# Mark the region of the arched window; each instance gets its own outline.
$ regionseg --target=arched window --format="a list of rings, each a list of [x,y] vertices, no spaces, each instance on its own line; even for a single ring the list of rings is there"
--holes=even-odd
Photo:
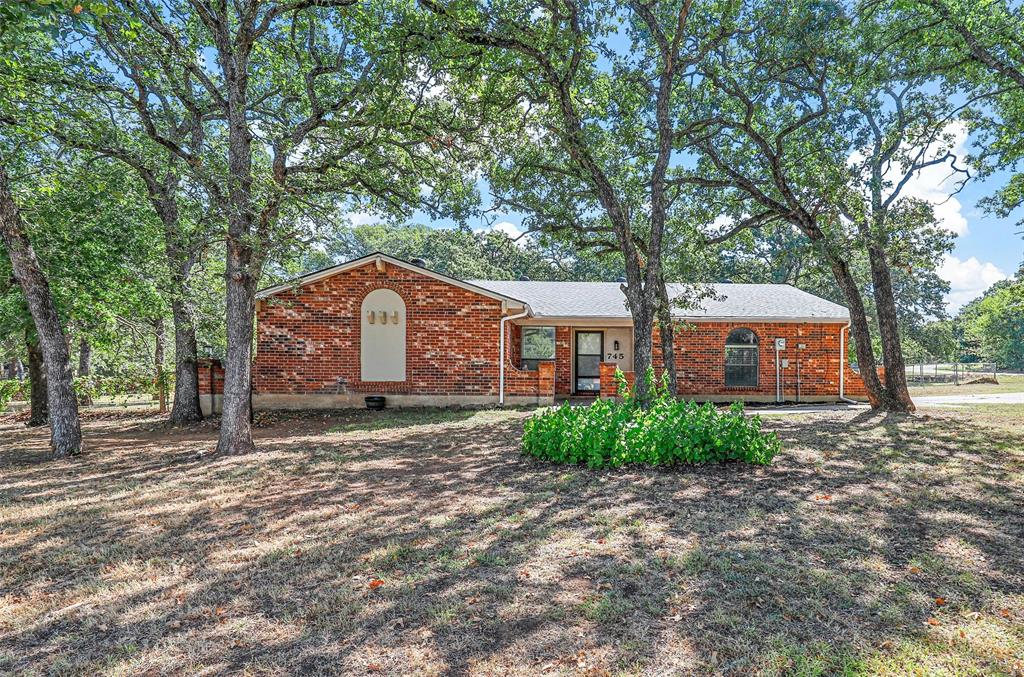
[[[369,382],[396,381],[406,381],[406,330],[407,324],[406,307],[400,295],[389,289],[377,289],[367,294],[361,305],[361,380]]]
[[[738,328],[731,331],[726,339],[725,350],[725,387],[754,387],[758,386],[759,342],[757,335],[751,330],[747,328]]]

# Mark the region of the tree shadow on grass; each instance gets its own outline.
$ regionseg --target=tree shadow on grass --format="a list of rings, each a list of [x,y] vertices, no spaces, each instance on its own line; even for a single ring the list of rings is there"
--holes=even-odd
[[[593,471],[534,462],[519,455],[520,419],[419,424],[410,427],[324,434],[322,427],[264,429],[259,455],[196,461],[193,450],[205,441],[106,429],[106,439],[70,479],[65,465],[5,465],[11,474],[0,494],[0,559],[7,621],[0,620],[0,669],[94,673],[108,667],[132,672],[275,671],[339,674],[424,672],[445,674],[610,671],[646,673],[832,673],[851,666],[874,672],[876,657],[902,661],[896,668],[953,660],[981,671],[1009,670],[1006,650],[1021,646],[1022,574],[1020,463],[1001,450],[1024,444],[1020,434],[973,425],[968,419],[832,415],[766,421],[784,439],[784,451],[770,468],[729,465],[673,470]],[[118,434],[135,446],[118,447]]]

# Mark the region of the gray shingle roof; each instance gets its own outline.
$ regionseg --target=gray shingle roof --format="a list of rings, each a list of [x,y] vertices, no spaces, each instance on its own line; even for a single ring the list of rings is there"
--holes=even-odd
[[[720,319],[738,318],[766,320],[817,320],[848,321],[849,314],[846,308],[791,286],[783,284],[712,284],[716,297],[703,300],[699,309],[677,310],[672,314],[683,319]],[[625,304],[625,298],[618,282],[566,282],[467,280],[471,284],[527,302],[536,317],[630,318],[630,314]],[[673,298],[685,292],[686,284],[671,284],[668,289]]]

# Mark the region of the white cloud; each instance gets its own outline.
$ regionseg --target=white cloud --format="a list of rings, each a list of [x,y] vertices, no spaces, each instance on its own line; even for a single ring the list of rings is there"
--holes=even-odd
[[[943,259],[937,271],[941,277],[950,283],[951,291],[946,297],[947,307],[950,312],[955,312],[968,302],[979,296],[994,283],[1007,278],[1007,275],[991,262],[982,262],[973,256],[963,260],[948,254]]]
[[[524,230],[519,226],[507,221],[500,221],[485,227],[474,229],[478,232],[485,232],[496,231],[504,233],[511,238],[516,238],[523,234]]]
[[[968,223],[962,212],[962,205],[956,197],[949,197],[956,187],[957,176],[951,174],[951,169],[949,163],[942,163],[925,168],[916,173],[904,188],[902,194],[907,197],[912,197],[933,203],[935,216],[940,224],[957,235],[965,235],[968,231]],[[933,158],[948,150],[960,159],[966,157],[967,127],[963,123],[955,122],[947,126],[945,131],[949,138],[949,143],[937,148],[928,155]]]
[[[487,226],[476,228],[474,232],[501,232],[513,240],[518,247],[525,248],[530,244],[530,236],[523,236],[525,230],[520,226],[508,221],[500,221]]]
[[[346,218],[353,227],[365,225],[369,225],[379,223],[383,220],[380,217],[367,212],[350,212],[346,214]]]
[[[957,198],[950,195],[957,189],[957,183],[961,176],[953,173],[949,162],[943,162],[923,169],[915,173],[902,189],[901,197],[918,199],[932,203],[935,216],[939,224],[956,235],[962,236],[968,233],[968,221],[962,213],[962,204]],[[925,159],[934,159],[950,152],[957,157],[960,167],[967,153],[968,128],[961,122],[953,122],[945,127],[942,140],[932,145],[925,154]],[[884,176],[893,189],[904,175],[904,171],[897,162]],[[850,156],[851,163],[858,163],[864,160],[864,153],[857,151]]]

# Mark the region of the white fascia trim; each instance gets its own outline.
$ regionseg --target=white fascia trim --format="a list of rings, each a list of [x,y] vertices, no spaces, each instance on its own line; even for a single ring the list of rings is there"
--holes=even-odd
[[[718,317],[700,316],[673,316],[674,320],[698,323],[702,322],[759,323],[793,323],[816,324],[846,324],[850,318],[842,317],[766,317],[744,316]],[[531,317],[531,324],[545,323],[570,323],[574,324],[589,323],[614,322],[632,325],[631,316],[550,316],[534,313]]]
[[[673,316],[673,319],[691,322],[742,322],[765,323],[802,323],[825,324],[843,324],[849,321],[849,317],[771,317],[749,316],[728,316],[722,317],[700,316]]]
[[[366,265],[377,260],[382,260],[394,265],[493,299],[505,302],[509,305],[523,308],[532,313],[529,304],[519,299],[500,294],[484,288],[379,252],[377,252],[344,263],[296,278],[288,282],[261,290],[256,293],[256,299],[265,299],[285,291],[296,289],[343,272]]]

